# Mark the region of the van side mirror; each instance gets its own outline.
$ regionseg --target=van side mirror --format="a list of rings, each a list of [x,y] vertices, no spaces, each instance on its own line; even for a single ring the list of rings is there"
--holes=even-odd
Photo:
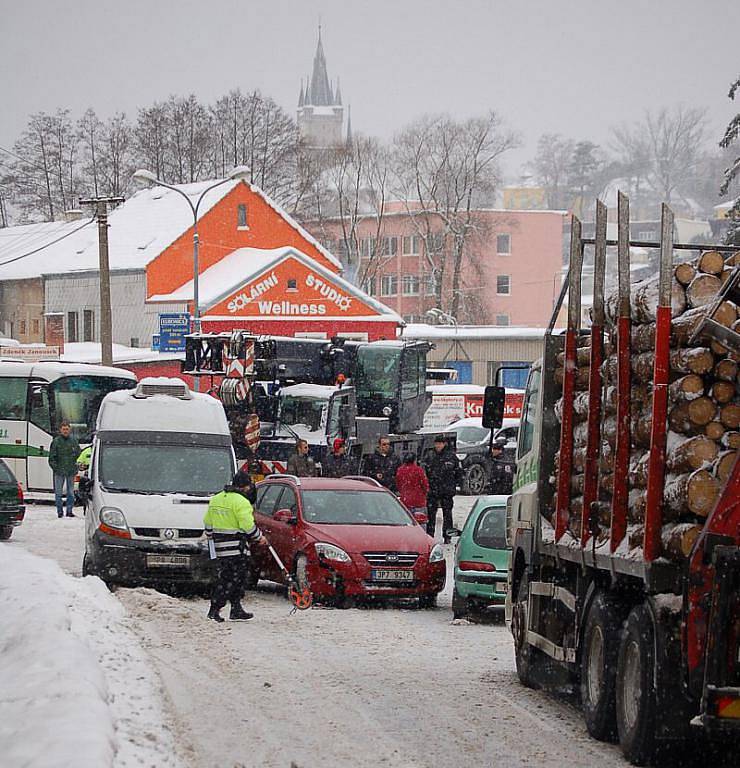
[[[490,429],[497,429],[501,427],[503,423],[505,400],[505,388],[500,386],[494,386],[492,385],[485,388],[482,418],[482,427]]]

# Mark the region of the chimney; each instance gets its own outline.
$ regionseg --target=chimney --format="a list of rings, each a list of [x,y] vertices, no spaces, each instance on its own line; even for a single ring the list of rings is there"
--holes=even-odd
[[[64,211],[63,218],[65,222],[72,222],[80,220],[84,217],[84,211],[80,209],[69,209]]]

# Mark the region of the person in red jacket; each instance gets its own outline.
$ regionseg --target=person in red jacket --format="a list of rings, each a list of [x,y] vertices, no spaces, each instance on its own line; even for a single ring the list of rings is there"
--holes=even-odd
[[[409,452],[404,455],[403,462],[396,472],[396,483],[400,500],[415,515],[419,513],[426,515],[427,496],[429,489],[429,483],[424,469],[417,463],[415,454]]]

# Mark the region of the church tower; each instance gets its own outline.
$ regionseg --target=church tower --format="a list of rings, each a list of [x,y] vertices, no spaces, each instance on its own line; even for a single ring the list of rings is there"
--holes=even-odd
[[[297,119],[300,137],[310,148],[323,149],[343,144],[343,129],[344,109],[338,80],[334,90],[328,76],[321,34],[321,26],[319,26],[318,42],[311,75],[304,86],[302,81],[298,102]]]

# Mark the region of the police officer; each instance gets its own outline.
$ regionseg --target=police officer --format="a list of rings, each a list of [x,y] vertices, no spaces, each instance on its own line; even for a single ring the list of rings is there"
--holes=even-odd
[[[425,468],[429,482],[429,491],[427,499],[427,509],[428,515],[427,532],[431,537],[435,536],[437,509],[441,505],[443,514],[443,541],[448,544],[449,540],[448,531],[453,527],[452,512],[456,488],[461,472],[460,465],[456,455],[447,443],[443,434],[435,435],[433,448],[427,452],[425,459]]]
[[[378,439],[378,446],[373,454],[367,457],[364,462],[363,474],[376,480],[381,484],[393,492],[397,494],[396,473],[401,464],[400,458],[393,452],[390,438],[385,434]]]
[[[230,619],[234,621],[251,619],[254,614],[244,611],[241,602],[250,566],[250,548],[252,544],[266,546],[266,540],[255,523],[250,495],[253,499],[254,488],[246,466],[237,472],[231,484],[211,499],[204,520],[206,534],[212,541],[208,548],[215,550],[217,574],[212,591],[211,602],[208,618],[218,622],[223,622],[220,612],[227,602],[231,602]]]

